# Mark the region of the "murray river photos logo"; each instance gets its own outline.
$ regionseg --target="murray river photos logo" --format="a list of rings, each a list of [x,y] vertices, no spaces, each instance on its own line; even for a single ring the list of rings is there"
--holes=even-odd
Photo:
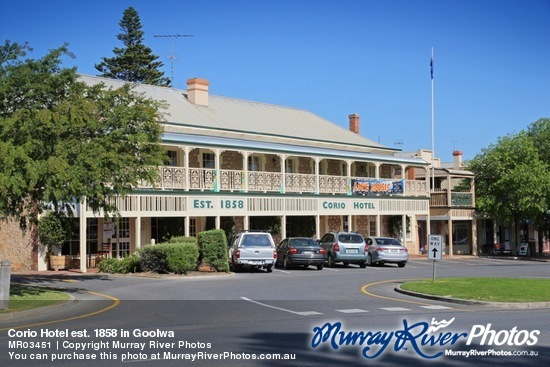
[[[538,342],[539,330],[528,331],[524,330],[518,330],[516,326],[510,330],[493,330],[491,324],[481,325],[474,325],[469,333],[463,332],[455,332],[447,330],[455,319],[437,321],[433,318],[431,323],[425,322],[410,323],[404,318],[402,329],[391,331],[346,331],[340,322],[328,322],[321,326],[314,327],[310,346],[315,349],[326,345],[335,350],[345,347],[353,346],[361,348],[361,354],[364,358],[371,359],[377,358],[387,351],[399,352],[404,351],[412,351],[422,358],[433,359],[440,357],[451,347],[465,342],[465,346],[476,345],[499,346],[533,346]]]

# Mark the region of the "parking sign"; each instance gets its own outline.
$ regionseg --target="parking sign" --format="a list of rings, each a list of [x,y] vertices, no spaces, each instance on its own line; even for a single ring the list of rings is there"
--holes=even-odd
[[[429,245],[428,248],[428,259],[435,260],[441,260],[442,256],[443,248],[443,240],[441,235],[429,235],[428,238]]]

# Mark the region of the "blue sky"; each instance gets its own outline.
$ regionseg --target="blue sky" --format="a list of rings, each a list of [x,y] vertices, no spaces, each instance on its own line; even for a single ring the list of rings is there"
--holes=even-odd
[[[177,0],[134,1],[122,0],[69,1],[65,0],[0,0],[0,39],[20,42],[28,41],[35,51],[29,57],[37,58],[67,41],[76,59],[65,59],[65,66],[77,66],[80,73],[97,75],[94,65],[100,62],[102,56],[113,57],[113,48],[123,46],[116,38],[123,11],[132,5],[139,13],[145,34],[145,42],[164,63],[165,75],[170,76],[169,56],[173,47],[177,58],[174,64],[174,86],[185,90],[188,77],[208,78],[212,94],[305,109],[347,128],[349,113],[361,115],[361,135],[390,147],[409,151],[431,147],[431,85],[429,64],[432,46],[434,50],[435,152],[444,161],[451,161],[453,149],[463,150],[465,159],[470,159],[502,136],[520,131],[539,118],[550,117],[550,0],[203,0],[199,1]],[[195,37],[175,39],[154,38],[154,35],[191,34]]]

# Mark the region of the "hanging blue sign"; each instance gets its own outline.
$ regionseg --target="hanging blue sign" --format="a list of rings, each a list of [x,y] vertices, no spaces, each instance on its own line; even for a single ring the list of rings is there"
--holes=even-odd
[[[352,189],[352,195],[364,195],[387,194],[404,194],[404,179],[397,180],[381,179],[370,179],[366,178],[364,179],[351,179]]]

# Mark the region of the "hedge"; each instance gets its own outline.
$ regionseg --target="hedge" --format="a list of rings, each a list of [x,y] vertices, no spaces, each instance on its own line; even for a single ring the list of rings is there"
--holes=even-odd
[[[141,271],[140,266],[140,259],[135,255],[131,255],[125,257],[121,259],[115,258],[100,258],[98,267],[100,272],[105,273],[121,273],[123,274],[139,272]]]
[[[198,235],[198,246],[200,255],[199,258],[199,263],[214,267],[217,271],[224,272],[228,272],[229,270],[227,243],[225,232],[222,230],[210,230],[208,231],[200,232]]]
[[[167,273],[184,274],[197,268],[197,261],[199,256],[199,252],[196,244],[187,242],[189,243],[165,243],[143,247],[139,252],[140,264],[143,271],[149,271],[159,273]]]

